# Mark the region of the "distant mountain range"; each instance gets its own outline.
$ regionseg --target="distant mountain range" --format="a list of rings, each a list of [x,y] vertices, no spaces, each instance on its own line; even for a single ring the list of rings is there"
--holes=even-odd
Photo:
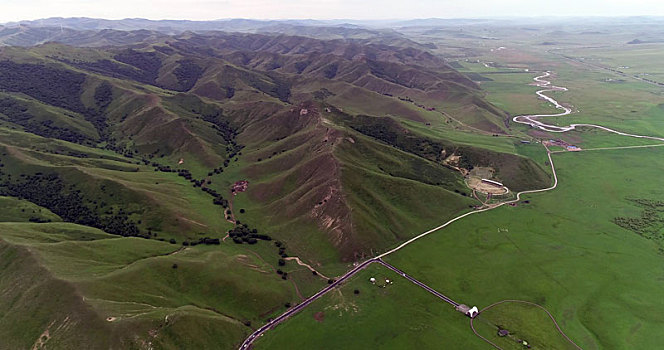
[[[16,46],[30,46],[52,41],[81,46],[119,45],[188,32],[203,32],[214,31],[294,35],[312,37],[320,39],[378,39],[387,44],[399,44],[398,41],[409,41],[408,45],[417,46],[415,42],[409,40],[402,34],[391,29],[369,28],[343,22],[305,20],[267,21],[239,19],[212,21],[163,20],[157,21],[138,19],[111,20],[84,18],[49,18],[40,20],[8,23],[0,27],[0,44]]]
[[[341,27],[351,29],[367,29],[413,27],[435,27],[485,25],[513,25],[536,24],[564,23],[607,24],[636,24],[659,23],[664,22],[664,17],[654,16],[608,17],[558,17],[554,16],[538,17],[515,17],[505,18],[432,18],[401,20],[360,20],[348,19],[326,20],[303,19],[269,20],[246,19],[240,18],[203,21],[183,20],[152,20],[141,18],[131,18],[115,20],[81,17],[66,18],[60,17],[55,17],[33,20],[14,21],[0,24],[6,26],[25,25],[35,27],[60,27],[81,30],[98,30],[103,29],[132,30],[145,29],[173,33],[185,31],[207,31],[211,30],[232,31],[256,31],[266,28],[277,26],[294,26]]]

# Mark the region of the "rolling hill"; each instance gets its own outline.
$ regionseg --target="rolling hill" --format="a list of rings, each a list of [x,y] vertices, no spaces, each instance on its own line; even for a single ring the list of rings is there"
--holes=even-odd
[[[13,324],[24,324],[21,313],[33,311],[32,300],[45,306],[10,343],[10,347],[50,346],[64,348],[77,343],[89,348],[202,348],[220,344],[231,349],[255,326],[328,282],[321,275],[335,276],[359,259],[373,255],[476,205],[462,175],[474,168],[491,168],[496,178],[515,190],[544,187],[551,181],[542,164],[518,155],[505,122],[508,115],[486,101],[478,85],[419,45],[408,46],[409,40],[347,39],[323,40],[301,36],[213,32],[167,34],[155,31],[80,30],[39,28],[41,34],[32,28],[9,35],[8,28],[0,30],[5,44],[37,34],[30,47],[6,46],[0,48],[0,206],[21,203],[22,213],[0,218],[0,263],[7,267],[0,274],[1,314],[0,334],[17,334]],[[487,142],[482,147],[447,136],[472,135]],[[297,257],[313,266],[321,276],[283,258]],[[63,299],[47,301],[49,288]],[[498,139],[506,147],[490,147]]]

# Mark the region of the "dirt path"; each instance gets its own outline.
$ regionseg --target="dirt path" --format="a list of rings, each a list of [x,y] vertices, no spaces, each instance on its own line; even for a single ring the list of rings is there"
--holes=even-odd
[[[249,250],[247,250],[251,253],[259,260],[267,266],[268,266],[271,271],[275,274],[277,270],[271,265],[264,260],[259,254],[253,251]],[[305,300],[306,299],[301,293],[297,285],[294,280],[290,279],[289,280],[293,286],[296,293],[301,300]]]
[[[310,265],[303,262],[298,258],[300,257],[287,257],[283,259],[289,261],[291,261],[292,260],[297,262],[297,264],[305,267],[309,269],[310,271],[315,272],[316,272],[317,275],[324,279],[328,280],[329,278],[322,274],[316,270],[311,266]]]
[[[185,250],[190,249],[188,248],[183,246],[176,250],[170,253],[163,255],[165,256],[169,256],[177,254]]]
[[[178,216],[177,218],[182,220],[188,222],[204,227],[208,228],[208,225],[198,222],[194,220],[189,219],[181,216]]]
[[[225,219],[229,222],[233,224],[236,224],[233,207],[233,200],[235,196],[235,193],[231,191],[231,194],[229,199],[228,200],[228,208],[230,211],[230,219]],[[226,211],[224,211],[224,217],[227,218]]]

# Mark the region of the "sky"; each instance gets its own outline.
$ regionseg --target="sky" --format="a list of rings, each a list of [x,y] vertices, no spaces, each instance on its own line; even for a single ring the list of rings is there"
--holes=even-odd
[[[112,19],[133,18],[206,20],[232,18],[275,19],[360,19],[368,20],[387,19],[442,18],[472,18],[555,15],[560,16],[618,16],[651,15],[664,16],[664,1],[660,0],[102,0],[0,0],[0,23],[51,17],[88,17]]]

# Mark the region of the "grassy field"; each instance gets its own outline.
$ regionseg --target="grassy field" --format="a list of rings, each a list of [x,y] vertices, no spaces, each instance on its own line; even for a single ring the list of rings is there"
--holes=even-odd
[[[254,344],[257,349],[365,349],[370,348],[393,349],[416,348],[420,349],[447,348],[464,349],[481,347],[482,342],[471,333],[468,327],[468,319],[450,306],[391,271],[377,264],[373,264],[353,277],[350,281],[339,288],[332,291],[287,322],[267,333]],[[368,281],[372,277],[377,279],[375,286]],[[386,278],[395,282],[386,285]]]
[[[664,46],[660,43],[638,44],[640,45],[628,44],[618,45],[610,47],[592,48],[576,48],[563,51],[564,54],[574,57],[582,58],[591,63],[620,71],[631,76],[636,76],[653,80],[659,82],[664,82],[664,70],[659,63],[664,57],[662,50]]]
[[[570,335],[585,348],[615,347],[624,348],[655,346],[661,340],[652,333],[662,322],[657,316],[647,317],[635,310],[642,308],[660,309],[664,306],[653,292],[662,287],[661,281],[653,277],[660,273],[651,269],[661,261],[662,241],[644,238],[612,223],[616,217],[639,217],[638,209],[627,199],[632,198],[658,199],[662,190],[650,180],[662,165],[660,149],[591,152],[559,155],[555,157],[560,179],[560,187],[552,193],[528,196],[532,204],[498,209],[450,226],[448,230],[412,245],[390,258],[391,262],[409,272],[414,271],[434,287],[454,295],[462,295],[474,304],[485,305],[504,299],[521,299],[540,303],[556,315]],[[631,276],[628,281],[618,276]],[[445,252],[443,260],[436,257]],[[641,324],[638,329],[629,326]],[[453,266],[453,271],[443,268]]]
[[[544,310],[534,305],[517,302],[507,302],[493,306],[487,310],[483,311],[481,315],[473,320],[473,328],[483,337],[504,349],[524,349],[524,341],[533,348],[570,349],[578,349],[569,342],[557,329],[551,319]],[[499,335],[497,330],[508,330],[508,335]]]

